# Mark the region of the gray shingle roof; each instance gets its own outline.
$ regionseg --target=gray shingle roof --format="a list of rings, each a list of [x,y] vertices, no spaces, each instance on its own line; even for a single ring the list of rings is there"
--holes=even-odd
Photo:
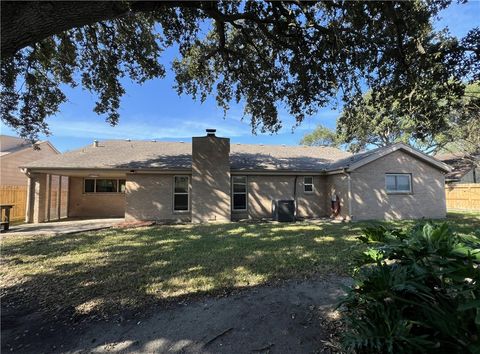
[[[0,135],[0,156],[8,155],[8,154],[28,148],[32,148],[32,144],[26,140],[21,138],[10,136],[4,135]]]
[[[348,156],[339,159],[331,163],[328,167],[330,170],[334,170],[347,168],[349,167],[356,162],[357,162],[378,152],[381,148],[378,148],[370,150],[361,152],[356,154],[352,154]]]
[[[170,142],[132,141],[110,140],[99,142],[98,147],[92,145],[34,162],[22,167],[34,168],[99,169],[191,169],[191,151],[192,147],[191,143]],[[323,147],[231,144],[230,161],[232,169],[245,170],[275,170],[308,171],[325,170],[332,162],[352,155],[335,148]]]
[[[231,146],[230,161],[232,169],[271,170],[307,171],[324,170],[328,168],[329,164],[338,159],[352,154],[342,151],[336,148],[328,147],[290,146],[268,145],[233,145]]]
[[[435,158],[453,167],[453,170],[445,176],[446,180],[453,181],[457,181],[459,180],[474,168],[476,167],[475,161],[480,161],[480,156],[474,156],[468,155],[461,153],[446,153],[444,154],[439,154],[435,155]]]
[[[41,148],[45,144],[49,144],[51,148],[59,154],[60,153],[50,142],[46,141],[37,141],[34,145],[29,141],[25,139],[17,137],[5,135],[0,135],[0,157],[5,157],[23,150],[32,149],[33,151],[35,145]]]

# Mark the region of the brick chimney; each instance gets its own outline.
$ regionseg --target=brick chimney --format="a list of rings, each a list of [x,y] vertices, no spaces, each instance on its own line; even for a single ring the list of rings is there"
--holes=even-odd
[[[207,137],[192,137],[192,177],[191,208],[192,222],[196,223],[216,221],[231,221],[230,174],[230,165],[229,161],[230,145],[230,139],[215,136],[216,129],[207,129]]]

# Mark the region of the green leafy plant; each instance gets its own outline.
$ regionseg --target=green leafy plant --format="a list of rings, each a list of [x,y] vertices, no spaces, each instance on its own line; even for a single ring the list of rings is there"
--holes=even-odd
[[[405,230],[389,229],[383,226],[367,228],[359,239],[371,246],[357,258],[357,266],[354,277],[355,283],[338,306],[344,315],[347,329],[342,338],[342,345],[346,351],[361,353],[410,353],[415,352],[430,353],[480,353],[480,238],[474,234],[465,236],[456,234],[450,229],[447,223],[436,225],[427,222]]]

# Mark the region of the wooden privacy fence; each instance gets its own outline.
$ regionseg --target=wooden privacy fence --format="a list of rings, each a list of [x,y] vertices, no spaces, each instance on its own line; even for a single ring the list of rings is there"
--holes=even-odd
[[[450,184],[445,187],[447,209],[456,210],[476,211],[480,211],[480,184]]]
[[[10,218],[11,221],[24,221],[25,219],[26,208],[27,192],[27,186],[0,186],[0,204],[12,204],[14,205],[11,211]]]

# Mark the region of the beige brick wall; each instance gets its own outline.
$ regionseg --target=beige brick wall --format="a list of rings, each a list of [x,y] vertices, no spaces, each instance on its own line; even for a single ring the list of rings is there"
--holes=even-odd
[[[396,151],[357,169],[351,173],[353,220],[382,219],[405,219],[428,218],[444,218],[446,214],[446,209],[444,185],[444,175],[441,171],[422,161],[402,151]],[[385,188],[385,173],[412,173],[412,194],[387,194]]]
[[[329,216],[331,212],[331,199],[334,192],[339,198],[340,202],[340,216],[346,219],[350,218],[349,203],[349,195],[348,180],[348,176],[344,174],[335,174],[326,176],[326,194],[325,203]]]
[[[325,176],[314,176],[314,193],[304,193],[304,181],[303,176],[299,176],[297,180],[297,216],[304,218],[311,218],[324,217],[328,215],[328,211],[325,204],[325,200],[327,197],[326,191],[327,183]]]
[[[265,218],[271,218],[272,214],[272,201],[284,199],[290,200],[294,199],[295,176],[260,176],[250,175],[247,177],[248,199],[247,212],[240,212],[232,211],[232,219],[250,218],[254,219]],[[304,193],[303,182],[303,176],[298,176],[297,181],[297,217],[308,218],[323,217],[327,215],[325,200],[326,179],[322,176],[314,176],[314,193]]]
[[[54,155],[59,154],[46,143],[42,143],[40,146],[40,150],[35,150],[30,147],[20,151],[0,157],[0,185],[13,185],[18,186],[20,185],[27,186],[27,176],[21,171],[19,167],[33,161],[42,159]]]
[[[141,220],[164,221],[191,221],[191,212],[173,212],[173,191],[174,175],[150,174],[127,174],[126,191],[126,208],[125,217],[127,221]],[[191,188],[191,178],[190,180],[190,190]]]
[[[213,136],[195,137],[192,140],[192,181],[191,200],[192,222],[231,221],[230,176],[230,164],[229,160],[230,140],[226,138],[220,138]]]
[[[28,184],[27,208],[26,217],[26,222],[40,223],[45,221],[47,216],[47,175],[42,173],[31,173]]]
[[[69,187],[68,210],[68,217],[90,217],[94,218],[107,217],[124,217],[125,213],[125,194],[121,193],[84,193],[83,184],[83,178],[79,177],[70,177]],[[123,177],[115,177],[118,178],[125,178]]]

